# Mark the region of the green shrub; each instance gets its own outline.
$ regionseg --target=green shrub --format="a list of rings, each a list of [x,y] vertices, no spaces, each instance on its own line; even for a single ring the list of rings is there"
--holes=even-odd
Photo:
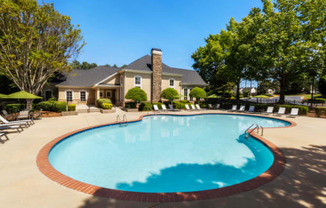
[[[173,100],[178,98],[179,94],[178,94],[177,90],[176,90],[172,88],[167,88],[163,90],[161,94],[161,98],[167,99],[171,101],[173,101]]]
[[[21,104],[17,103],[18,104],[7,104],[5,108],[5,110],[9,113],[15,113],[25,109],[25,104]]]
[[[291,112],[291,108],[299,108],[299,115],[307,115],[309,111],[309,107],[305,106],[288,105],[287,105],[277,105],[276,107],[275,105],[274,111],[278,111],[279,107],[285,107],[286,109],[286,113],[290,113]]]
[[[207,108],[207,105],[209,104],[205,103],[201,103],[200,106],[202,108]]]
[[[125,103],[125,108],[136,108],[137,104],[136,102],[129,102]]]
[[[56,98],[54,97],[50,98],[49,97],[48,101],[56,101]]]
[[[68,111],[76,111],[76,104],[68,104]]]
[[[142,101],[146,101],[147,100],[147,96],[146,92],[138,87],[134,87],[129,90],[128,91],[125,97],[126,99],[130,99],[136,102]]]
[[[203,88],[196,87],[194,88],[190,91],[190,92],[189,96],[191,97],[195,97],[197,102],[198,100],[199,102],[200,98],[206,98],[207,95],[206,94],[205,90],[201,89]]]
[[[105,109],[110,109],[108,110],[112,109],[113,105],[114,104],[106,103],[102,103],[102,108]]]
[[[185,105],[186,104],[181,102],[175,101],[172,103],[174,104],[174,108],[179,109],[186,109]]]
[[[41,109],[39,103],[33,103],[32,105],[32,109],[35,110],[40,110]]]
[[[109,99],[99,99],[95,102],[97,103],[97,107],[103,108],[102,107],[102,105],[103,103],[112,104],[112,101]]]
[[[249,90],[244,90],[243,93],[244,98],[245,97],[249,97],[250,93]]]
[[[149,102],[141,102],[139,106],[139,111],[151,111],[153,107],[151,103]]]
[[[315,110],[317,118],[318,117],[320,117],[322,115],[326,116],[326,108],[316,108]]]
[[[189,101],[187,100],[182,100],[179,102],[184,103],[189,103]]]
[[[38,104],[40,109],[47,111],[58,112],[66,111],[66,106],[68,104],[64,101],[43,101]]]

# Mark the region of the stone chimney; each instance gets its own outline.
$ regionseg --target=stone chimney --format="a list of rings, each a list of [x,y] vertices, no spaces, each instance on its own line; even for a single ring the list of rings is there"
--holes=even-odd
[[[162,77],[162,50],[160,49],[153,48],[151,51],[151,56],[152,74],[152,99],[151,97],[152,102],[156,102],[160,100],[161,91],[162,91],[161,87]]]

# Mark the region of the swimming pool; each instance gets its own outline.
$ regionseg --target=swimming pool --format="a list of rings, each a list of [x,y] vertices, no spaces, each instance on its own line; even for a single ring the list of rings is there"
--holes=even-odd
[[[51,148],[48,157],[50,164],[59,172],[78,181],[104,188],[126,191],[146,193],[159,193],[192,192],[224,188],[250,180],[258,176],[268,170],[274,162],[273,152],[263,143],[253,138],[246,140],[243,133],[251,124],[256,123],[264,127],[281,127],[290,126],[288,122],[275,119],[253,116],[213,114],[215,115],[201,115],[185,116],[165,115],[149,116],[138,122],[129,123],[127,126],[115,125],[104,126],[83,131],[69,136],[62,140]]]

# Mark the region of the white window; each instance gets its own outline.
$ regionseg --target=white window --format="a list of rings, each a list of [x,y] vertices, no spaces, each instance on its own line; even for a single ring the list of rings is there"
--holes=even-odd
[[[80,101],[86,101],[86,91],[80,91]]]
[[[141,76],[135,76],[134,79],[134,87],[138,87],[141,88]]]
[[[188,89],[186,87],[184,90],[184,100],[187,100],[188,96]]]
[[[169,82],[169,86],[170,88],[174,88],[175,79],[174,81],[174,79],[170,79]]]
[[[66,100],[69,102],[73,101],[73,91],[69,90],[67,91],[66,92]]]

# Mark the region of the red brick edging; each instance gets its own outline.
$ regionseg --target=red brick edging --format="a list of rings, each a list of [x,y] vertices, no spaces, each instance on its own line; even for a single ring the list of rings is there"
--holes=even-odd
[[[82,192],[96,196],[111,198],[121,200],[126,200],[146,202],[172,202],[183,201],[202,200],[223,197],[251,190],[256,188],[272,180],[281,174],[285,166],[285,157],[279,148],[269,141],[258,135],[253,132],[249,134],[264,144],[273,152],[274,157],[274,161],[271,167],[267,171],[256,177],[250,180],[234,185],[216,189],[200,191],[190,192],[162,193],[147,193],[124,191],[105,188],[81,182],[67,176],[54,169],[50,163],[48,157],[50,150],[59,142],[69,136],[79,132],[93,128],[115,124],[118,122],[93,126],[74,131],[61,136],[51,141],[41,149],[37,157],[37,165],[40,171],[46,176],[52,180],[66,187]],[[225,114],[223,113],[202,113],[198,114],[158,114],[161,115],[178,115],[183,116],[217,114]],[[288,120],[278,119],[290,123],[288,127],[292,127],[296,126],[296,123]],[[128,122],[140,121],[146,116],[152,116],[150,115],[142,115],[139,119]],[[285,127],[274,127],[277,128],[287,128]]]

